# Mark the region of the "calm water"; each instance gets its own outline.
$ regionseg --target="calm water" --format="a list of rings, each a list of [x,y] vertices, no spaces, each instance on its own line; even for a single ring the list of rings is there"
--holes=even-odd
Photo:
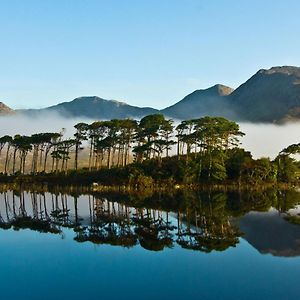
[[[76,191],[62,193],[58,189],[54,193],[2,190],[0,197],[0,235],[1,299],[272,299],[300,299],[300,225],[293,224],[298,221],[300,194],[296,192],[270,191],[256,194],[220,193],[209,193],[164,195],[86,194]]]

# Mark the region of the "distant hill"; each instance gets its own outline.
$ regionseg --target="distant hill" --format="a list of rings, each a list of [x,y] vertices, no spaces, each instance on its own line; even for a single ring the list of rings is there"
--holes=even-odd
[[[282,122],[290,120],[300,120],[300,68],[287,66],[283,67],[274,67],[268,70],[263,69],[259,71],[230,95],[230,100],[231,106],[235,113],[238,120],[248,120],[254,122]]]
[[[199,116],[212,115],[221,115],[225,117],[232,118],[233,116],[231,109],[226,100],[226,96],[230,95],[233,91],[233,89],[229,87],[222,85],[218,84],[208,89],[197,90],[192,93],[188,95],[180,101],[173,105],[162,110],[162,113],[173,118],[179,119],[183,119],[198,118]]]
[[[296,67],[285,66],[283,67],[274,67],[268,70],[263,69],[259,71],[247,81],[235,90],[222,85],[217,85],[205,90],[198,90],[188,95],[183,99],[177,103],[161,111],[170,117],[182,119],[194,118],[207,115],[213,116],[221,116],[240,121],[277,123],[295,120],[300,120],[300,68]]]
[[[68,102],[64,102],[57,105],[42,109],[36,110],[24,110],[21,112],[28,114],[32,114],[48,112],[56,112],[66,117],[83,117],[95,119],[102,119],[125,118],[140,118],[146,115],[153,114],[158,112],[158,110],[148,107],[138,107],[129,105],[123,102],[112,100],[107,100],[100,98],[96,96],[89,96],[87,97],[81,97],[77,98],[72,101]]]
[[[219,84],[207,89],[197,90],[183,98],[183,99],[175,104],[160,111],[156,109],[148,107],[137,107],[113,100],[106,100],[95,96],[77,98],[72,101],[63,103],[43,109],[35,110],[22,110],[23,113],[30,114],[55,111],[66,117],[83,117],[95,119],[130,118],[140,118],[146,115],[160,112],[171,118],[180,119],[189,119],[196,118],[207,115],[212,116],[222,116],[234,120],[239,121],[279,123],[290,121],[300,121],[300,67],[284,66],[282,67],[274,67],[268,70],[263,69],[259,71],[235,90],[229,87]]]
[[[6,105],[2,102],[0,102],[0,115],[6,115],[14,113],[14,110],[13,110]]]

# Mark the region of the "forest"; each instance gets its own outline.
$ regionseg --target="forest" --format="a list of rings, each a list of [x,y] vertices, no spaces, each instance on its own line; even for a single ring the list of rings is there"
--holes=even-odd
[[[162,114],[154,114],[143,117],[140,121],[129,119],[115,119],[107,121],[96,121],[90,124],[84,123],[79,123],[74,126],[75,134],[71,137],[64,137],[64,129],[59,132],[36,133],[29,136],[18,134],[12,137],[8,135],[0,137],[0,168],[1,172],[0,181],[27,180],[55,181],[70,183],[85,183],[89,184],[95,182],[106,185],[131,185],[139,187],[151,186],[159,184],[173,185],[180,184],[234,183],[238,184],[285,183],[297,184],[300,176],[300,165],[297,156],[300,152],[300,143],[288,146],[280,152],[274,160],[267,158],[254,159],[250,152],[240,147],[240,140],[244,135],[237,123],[221,117],[206,117],[190,120],[185,120],[176,125],[172,119],[166,119]]]

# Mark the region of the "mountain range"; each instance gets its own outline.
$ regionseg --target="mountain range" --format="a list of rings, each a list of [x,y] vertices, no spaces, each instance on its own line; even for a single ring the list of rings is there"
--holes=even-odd
[[[132,106],[123,102],[112,100],[106,100],[96,96],[82,97],[77,98],[69,102],[64,102],[57,105],[41,109],[18,110],[15,112],[30,115],[40,114],[44,112],[56,112],[65,117],[83,117],[97,119],[128,118],[126,117],[140,118],[146,115],[156,113],[162,113],[166,116],[176,119],[190,119],[208,115],[209,116],[222,116],[237,121],[259,122],[272,123],[281,123],[289,121],[300,121],[300,68],[291,66],[282,66],[269,69],[261,69],[248,80],[235,90],[229,87],[219,84],[213,86],[207,89],[196,90],[173,105],[161,110],[149,107],[142,107]],[[12,110],[0,101],[0,114],[12,113]]]

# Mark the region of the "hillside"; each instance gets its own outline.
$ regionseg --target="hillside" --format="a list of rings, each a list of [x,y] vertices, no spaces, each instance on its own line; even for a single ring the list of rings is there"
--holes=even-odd
[[[274,67],[268,70],[263,69],[259,71],[230,95],[230,100],[231,106],[235,113],[235,119],[240,120],[246,120],[254,122],[269,122],[274,123],[283,122],[289,120],[300,120],[300,68],[296,67],[286,67]]]
[[[66,117],[83,117],[95,119],[131,118],[140,118],[146,115],[151,114],[158,112],[158,110],[152,108],[146,107],[138,107],[129,105],[125,103],[113,100],[107,100],[100,98],[96,96],[91,96],[87,97],[80,97],[73,100],[74,101],[60,103],[60,104],[43,109],[35,110],[26,110],[22,112],[29,114],[48,112],[56,112]]]
[[[227,102],[226,97],[232,93],[233,89],[229,87],[222,85],[218,84],[210,88],[201,90],[197,90],[192,93],[188,95],[180,101],[173,105],[162,110],[161,112],[167,116],[178,119],[182,119],[197,118],[200,116],[209,115],[221,115],[225,117],[231,118],[233,117],[231,109]]]
[[[238,121],[277,123],[300,120],[300,68],[296,67],[285,66],[283,67],[274,67],[268,70],[263,69],[259,71],[243,84],[235,90],[222,85],[217,85],[205,90],[198,90],[188,95],[183,99],[175,104],[161,111],[168,116],[173,118],[186,119],[209,115],[221,116]]]
[[[11,114],[15,111],[13,110],[6,105],[2,102],[0,102],[0,115],[6,115]]]

